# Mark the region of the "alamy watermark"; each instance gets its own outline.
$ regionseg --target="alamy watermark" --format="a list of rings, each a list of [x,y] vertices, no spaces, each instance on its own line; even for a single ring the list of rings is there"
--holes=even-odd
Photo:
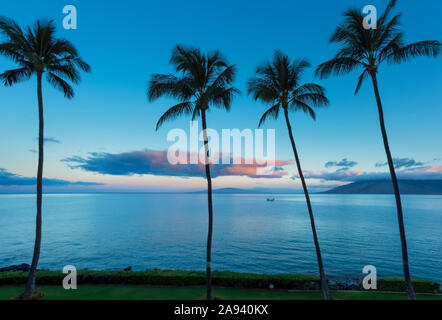
[[[75,6],[73,5],[66,5],[65,7],[64,5],[62,12],[66,15],[63,20],[62,25],[63,23],[63,28],[67,30],[71,29],[76,30],[77,28],[77,10]]]
[[[375,266],[371,265],[365,265],[362,271],[365,274],[369,274],[363,278],[363,280],[362,285],[365,290],[376,290],[377,288],[377,271]]]
[[[71,265],[66,265],[63,269],[63,273],[67,275],[63,278],[62,285],[65,290],[76,289],[77,289],[77,271],[75,266]]]
[[[216,130],[209,128],[200,132],[198,128],[198,121],[191,121],[189,128],[189,135],[185,130],[177,128],[170,130],[167,135],[167,141],[174,142],[168,149],[167,154],[167,159],[170,164],[221,164],[228,165],[232,164],[237,165],[252,165],[256,166],[256,175],[271,175],[274,170],[277,163],[275,153],[275,129],[251,129],[247,128],[242,130],[236,129],[222,129],[221,134]],[[204,144],[205,136],[207,137],[208,143],[208,155]]]
[[[375,6],[373,5],[367,5],[363,8],[362,12],[365,16],[363,20],[363,28],[367,30],[376,29],[377,29],[377,10]]]

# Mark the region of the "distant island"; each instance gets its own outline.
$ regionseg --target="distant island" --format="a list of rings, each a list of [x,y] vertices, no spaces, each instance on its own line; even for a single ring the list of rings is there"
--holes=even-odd
[[[394,194],[391,180],[368,180],[366,181],[360,181],[337,187],[322,193],[328,194]],[[400,193],[403,194],[442,195],[442,180],[399,180],[399,185]]]
[[[212,191],[216,194],[276,194],[291,193],[295,193],[296,191],[297,190],[287,189],[282,189],[260,188],[242,189],[240,188],[219,188],[221,189],[216,189]],[[201,193],[206,193],[207,191],[202,190],[204,191],[198,191]]]
[[[302,190],[297,190],[285,188],[252,188],[248,189],[234,188],[218,188],[220,189],[215,189],[214,188],[213,193],[218,194],[298,194],[302,193]],[[192,192],[193,193],[207,193],[207,191],[205,190],[201,190]]]
[[[365,180],[351,183],[325,191],[317,192],[313,192],[311,193],[332,194],[394,194],[391,180]],[[442,180],[399,180],[400,194],[442,195]],[[212,191],[216,194],[299,194],[303,190],[285,189],[263,188],[240,189],[239,188],[219,188]],[[198,190],[190,193],[206,193],[206,190]]]

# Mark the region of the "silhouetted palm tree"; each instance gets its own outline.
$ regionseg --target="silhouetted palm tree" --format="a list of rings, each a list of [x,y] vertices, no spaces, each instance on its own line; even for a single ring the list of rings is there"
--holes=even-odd
[[[407,247],[399,188],[385,128],[382,105],[379,92],[377,78],[378,68],[381,63],[391,64],[404,62],[416,56],[437,56],[441,45],[439,41],[422,41],[405,45],[403,32],[399,29],[401,14],[397,14],[390,18],[391,11],[396,4],[396,0],[391,0],[388,4],[383,14],[377,19],[377,29],[365,29],[363,25],[364,17],[358,9],[347,10],[344,14],[344,21],[339,25],[330,39],[330,43],[341,43],[341,48],[333,59],[318,66],[316,74],[325,79],[332,74],[341,75],[348,73],[359,67],[363,69],[358,81],[355,94],[357,94],[364,80],[370,76],[372,80],[377,103],[381,130],[396,200],[398,221],[401,241],[404,275],[409,299],[416,299],[411,281],[409,269]]]
[[[254,99],[273,105],[263,115],[260,120],[259,125],[260,127],[268,117],[278,118],[280,110],[283,111],[292,147],[296,161],[298,171],[302,184],[308,208],[320,274],[321,286],[325,300],[331,299],[326,277],[324,271],[321,253],[316,231],[315,223],[309,195],[298,155],[288,114],[289,111],[303,111],[315,119],[315,113],[312,107],[316,107],[328,105],[328,100],[325,95],[325,91],[323,87],[313,83],[308,83],[300,86],[300,79],[303,72],[311,64],[306,60],[302,59],[296,60],[291,64],[289,57],[278,51],[276,51],[272,62],[265,63],[257,68],[256,75],[248,81],[248,93],[253,95]]]
[[[6,41],[0,44],[0,54],[10,58],[21,67],[5,71],[0,76],[1,81],[7,86],[11,86],[19,82],[30,79],[32,75],[36,74],[37,82],[38,110],[39,118],[39,130],[38,141],[39,145],[37,179],[37,206],[35,243],[32,262],[26,286],[22,297],[27,298],[33,294],[35,287],[36,270],[40,254],[42,221],[42,186],[44,146],[44,120],[42,86],[42,78],[45,73],[47,80],[52,86],[63,91],[66,98],[71,99],[74,95],[73,89],[64,78],[74,83],[80,83],[78,68],[89,73],[91,67],[79,57],[74,46],[68,40],[55,38],[55,27],[52,21],[37,21],[33,27],[26,27],[25,33],[16,22],[11,19],[0,17],[0,30],[6,37]]]
[[[222,108],[229,110],[234,96],[239,91],[231,87],[235,74],[235,65],[229,65],[227,61],[218,50],[203,55],[198,48],[186,48],[178,44],[173,50],[170,63],[175,66],[176,72],[181,73],[178,77],[170,74],[152,74],[148,87],[148,100],[152,101],[162,96],[170,96],[181,102],[170,108],[162,115],[156,125],[156,130],[166,121],[185,114],[192,116],[192,119],[201,115],[205,152],[205,169],[208,188],[208,231],[206,260],[207,300],[212,299],[211,276],[211,255],[213,224],[212,187],[209,158],[209,147],[208,143],[206,113],[211,106]]]

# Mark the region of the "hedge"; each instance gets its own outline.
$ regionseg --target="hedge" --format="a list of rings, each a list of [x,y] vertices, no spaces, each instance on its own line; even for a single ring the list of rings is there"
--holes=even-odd
[[[405,281],[399,278],[382,278],[377,281],[377,287],[379,291],[405,292],[406,292],[406,288]],[[440,289],[439,283],[428,280],[412,279],[413,286],[416,293],[438,293]]]
[[[199,271],[165,270],[129,271],[99,271],[77,270],[77,284],[111,284],[134,285],[166,285],[181,286],[204,285],[206,280],[205,276],[205,272]],[[212,271],[212,282],[214,286],[245,288],[269,288],[270,285],[277,289],[306,290],[314,288],[319,288],[320,282],[318,278],[304,275],[292,274],[266,274],[244,273],[225,271]],[[45,285],[60,285],[63,279],[66,275],[59,271],[48,271],[38,270],[36,284]],[[26,283],[28,273],[21,271],[11,271],[9,272],[0,272],[0,285],[21,285]],[[406,290],[403,279],[391,278],[384,278],[377,281],[378,291],[405,292]],[[439,292],[439,284],[428,280],[418,280],[414,279],[412,282],[417,293],[435,293]]]
[[[136,285],[170,285],[179,286],[204,285],[206,280],[205,272],[199,271],[163,270],[131,271],[99,271],[77,270],[77,284],[113,284]],[[216,286],[246,288],[269,288],[270,284],[275,288],[284,289],[307,290],[312,286],[318,287],[320,282],[318,278],[303,275],[289,274],[265,274],[243,273],[224,271],[212,271],[212,284]],[[36,283],[42,285],[57,285],[61,284],[63,279],[66,275],[59,271],[38,271],[37,276]],[[28,273],[21,271],[12,271],[10,272],[0,272],[0,285],[10,285],[25,284]]]

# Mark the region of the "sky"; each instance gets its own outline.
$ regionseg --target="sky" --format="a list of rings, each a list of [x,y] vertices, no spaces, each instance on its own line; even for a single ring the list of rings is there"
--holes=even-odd
[[[184,117],[165,124],[156,132],[155,125],[161,114],[177,101],[165,98],[149,103],[146,94],[149,77],[155,73],[176,73],[168,60],[175,44],[200,47],[202,51],[219,49],[238,70],[234,85],[242,92],[233,102],[230,112],[214,109],[208,113],[208,127],[220,132],[224,129],[255,129],[266,106],[247,95],[246,84],[258,65],[272,58],[274,50],[279,49],[292,58],[307,58],[313,66],[304,74],[302,81],[318,83],[326,88],[330,106],[317,110],[316,122],[301,113],[293,113],[290,117],[303,169],[311,191],[319,191],[361,179],[388,178],[376,104],[371,83],[367,81],[355,97],[354,92],[359,72],[323,80],[314,77],[314,70],[317,65],[333,57],[337,47],[328,43],[331,34],[342,18],[342,12],[349,7],[363,8],[367,4],[375,5],[381,13],[388,1],[344,0],[292,1],[195,1],[69,1],[39,1],[3,2],[0,14],[14,19],[23,27],[40,18],[54,19],[58,36],[69,39],[92,68],[92,73],[82,75],[82,82],[75,86],[75,98],[70,100],[44,82],[43,89],[45,116],[45,192],[85,191],[146,191],[151,192],[203,190],[206,186],[203,168],[199,166],[170,166],[165,155],[172,142],[167,140],[168,133],[175,128],[190,132],[190,119]],[[442,60],[431,58],[417,58],[400,65],[382,66],[379,72],[379,83],[391,148],[399,177],[415,179],[442,179],[441,90]],[[35,78],[11,87],[0,86],[0,192],[30,192],[34,190],[37,162],[37,137],[38,129],[36,83]],[[263,129],[275,129],[276,155],[279,163],[276,175],[266,176],[254,174],[249,166],[213,165],[215,188],[263,188],[275,190],[300,190],[301,186],[293,160],[293,155],[283,117],[266,123]],[[399,0],[395,12],[403,12],[402,22],[407,42],[426,40],[441,40],[442,30],[440,23],[441,2],[432,0]],[[63,30],[63,7],[69,4],[77,8],[77,30]],[[14,63],[0,56],[0,72],[15,67]]]

